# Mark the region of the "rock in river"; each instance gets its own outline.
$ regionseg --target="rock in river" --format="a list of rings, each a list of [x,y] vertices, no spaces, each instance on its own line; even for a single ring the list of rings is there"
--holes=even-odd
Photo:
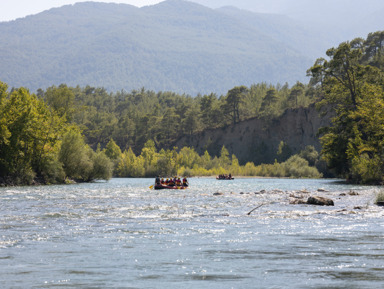
[[[324,206],[334,206],[334,204],[333,200],[328,198],[317,196],[312,196],[308,198],[307,203],[308,204]]]

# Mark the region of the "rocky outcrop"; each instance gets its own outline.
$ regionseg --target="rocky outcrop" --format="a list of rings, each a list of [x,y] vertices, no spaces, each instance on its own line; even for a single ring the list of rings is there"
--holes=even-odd
[[[252,161],[256,164],[267,163],[272,163],[276,158],[276,153],[281,140],[285,143],[292,154],[298,153],[308,145],[312,145],[320,152],[320,143],[317,135],[319,128],[330,124],[327,117],[322,118],[313,104],[307,108],[288,109],[282,116],[277,119],[270,121],[258,118],[250,119],[237,124],[213,130],[208,130],[201,133],[190,136],[183,137],[176,142],[175,146],[180,147],[187,146],[194,147],[197,152],[201,154],[206,150],[213,156],[218,156],[223,145],[227,148],[230,154],[235,154],[242,164]]]

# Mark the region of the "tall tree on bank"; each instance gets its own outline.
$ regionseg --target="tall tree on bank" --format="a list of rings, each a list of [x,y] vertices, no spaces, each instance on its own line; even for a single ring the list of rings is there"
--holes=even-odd
[[[33,182],[35,178],[44,178],[50,176],[54,178],[62,176],[56,157],[57,149],[57,142],[61,135],[68,127],[64,119],[60,117],[45,104],[43,100],[37,98],[35,94],[30,94],[28,90],[24,88],[20,88],[15,90],[8,96],[3,95],[7,88],[6,84],[0,83],[1,88],[0,119],[0,128],[1,132],[0,145],[0,177],[6,178],[10,178],[14,184],[29,184]]]
[[[247,87],[243,86],[238,86],[228,91],[228,94],[226,100],[226,109],[230,115],[232,120],[232,123],[235,124],[240,121],[240,115],[239,110],[242,99],[243,94],[247,91]]]
[[[384,74],[382,70],[369,64],[379,54],[383,53],[383,47],[378,43],[376,49],[372,49],[372,43],[359,38],[349,42],[342,43],[336,48],[332,48],[327,51],[328,61],[324,59],[318,59],[315,64],[308,72],[312,79],[312,83],[320,83],[323,93],[323,98],[318,105],[329,109],[334,116],[330,127],[325,128],[321,131],[322,155],[328,165],[338,176],[346,178],[352,182],[369,183],[381,183],[384,179],[384,115],[382,109],[384,105]]]

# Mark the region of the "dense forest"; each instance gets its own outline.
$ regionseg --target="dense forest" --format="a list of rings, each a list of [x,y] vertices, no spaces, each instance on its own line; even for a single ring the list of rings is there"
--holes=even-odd
[[[175,140],[182,136],[209,129],[222,127],[255,117],[261,117],[272,119],[279,116],[288,108],[310,105],[316,98],[316,90],[299,82],[293,86],[283,85],[269,85],[265,83],[254,85],[248,88],[244,86],[233,87],[226,95],[219,96],[212,94],[192,97],[171,92],[156,92],[143,89],[138,91],[109,93],[104,88],[84,87],[68,87],[64,85],[50,87],[45,91],[39,90],[37,94],[38,98],[43,100],[61,116],[65,116],[69,122],[77,124],[83,132],[89,145],[95,149],[99,143],[103,149],[112,138],[123,151],[131,147],[135,154],[139,154],[147,140],[153,140],[157,148],[171,149]]]
[[[38,90],[37,94],[30,94],[26,88],[12,89],[9,93],[6,83],[1,83],[0,121],[2,138],[0,142],[0,171],[3,183],[19,184],[36,182],[45,183],[56,183],[70,180],[81,181],[91,181],[97,179],[109,179],[112,175],[122,177],[152,177],[156,175],[214,175],[231,172],[240,175],[264,176],[319,177],[320,173],[312,167],[318,160],[318,153],[310,146],[299,156],[285,158],[286,162],[256,166],[252,163],[242,164],[223,147],[219,156],[210,156],[208,152],[200,157],[193,148],[176,148],[171,145],[179,137],[206,129],[217,128],[238,122],[251,117],[262,117],[272,119],[280,115],[286,108],[309,104],[314,98],[313,90],[299,82],[292,87],[261,84],[250,87],[241,86],[231,89],[227,94],[219,97],[213,94],[193,97],[169,92],[140,91],[109,93],[103,88],[84,87],[52,86],[45,90]]]
[[[319,177],[318,170],[309,167],[316,165],[319,160],[318,153],[310,146],[296,156],[286,155],[281,163],[256,166],[252,163],[240,164],[234,155],[230,156],[224,146],[218,156],[212,156],[207,152],[200,157],[192,148],[176,148],[171,146],[177,138],[204,130],[226,126],[251,118],[264,118],[271,121],[282,114],[287,108],[306,106],[314,102],[333,113],[332,126],[321,130],[322,156],[337,175],[355,182],[369,183],[382,181],[384,174],[384,86],[383,57],[384,31],[368,34],[367,39],[355,39],[328,50],[327,55],[331,60],[320,59],[307,71],[311,79],[309,84],[297,83],[291,87],[284,85],[256,84],[249,87],[237,86],[229,90],[226,95],[199,95],[195,97],[169,92],[155,92],[143,88],[138,91],[109,93],[105,88],[83,87],[53,86],[31,95],[26,88],[8,90],[6,83],[0,84],[0,174],[3,183],[30,183],[37,179],[43,183],[62,182],[66,180],[89,181],[96,179],[107,179],[113,176],[130,177],[179,174],[190,176],[220,174],[230,171],[234,174],[274,176]],[[279,148],[278,155],[284,151]]]

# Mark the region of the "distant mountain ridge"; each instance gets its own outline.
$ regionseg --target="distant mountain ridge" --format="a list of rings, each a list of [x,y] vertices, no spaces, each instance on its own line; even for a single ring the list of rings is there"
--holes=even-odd
[[[81,85],[101,86],[111,91],[138,89],[142,87],[157,91],[171,91],[193,95],[213,93],[221,94],[237,85],[249,85],[260,82],[279,83],[305,81],[305,72],[314,61],[313,54],[318,39],[311,44],[306,42],[311,33],[287,18],[281,18],[275,15],[259,14],[233,8],[213,9],[189,1],[169,0],[156,5],[139,8],[130,5],[92,2],[84,2],[52,9],[35,15],[9,22],[0,23],[0,79],[13,87],[25,86],[33,91],[62,83],[72,86]]]

